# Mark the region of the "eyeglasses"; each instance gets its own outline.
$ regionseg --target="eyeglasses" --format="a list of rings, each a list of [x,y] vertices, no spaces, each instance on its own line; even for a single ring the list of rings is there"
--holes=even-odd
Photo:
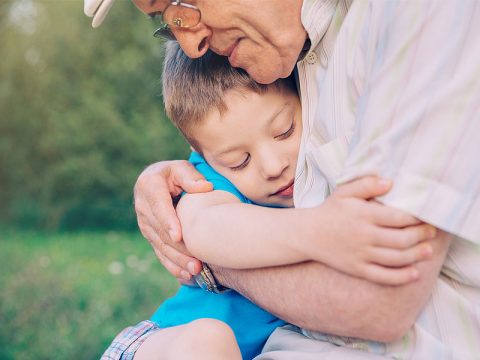
[[[153,36],[159,38],[175,39],[175,38],[170,28],[176,28],[187,29],[195,26],[199,24],[201,19],[201,11],[195,6],[190,4],[184,3],[181,1],[173,1],[166,7],[161,16],[161,26],[153,32]]]

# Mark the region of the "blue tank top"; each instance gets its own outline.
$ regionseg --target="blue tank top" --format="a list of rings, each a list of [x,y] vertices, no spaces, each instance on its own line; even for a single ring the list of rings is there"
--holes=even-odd
[[[181,286],[175,296],[165,301],[152,316],[151,320],[163,328],[185,324],[200,318],[211,318],[220,320],[228,324],[234,332],[244,359],[251,359],[260,353],[263,346],[269,336],[276,328],[285,324],[283,320],[277,318],[254,304],[235,291],[231,291],[221,294],[212,294],[197,287]],[[206,179],[213,183],[214,189],[227,191],[238,197],[242,202],[251,203],[251,201],[245,197],[225,178],[208,165],[200,155],[194,151],[191,155],[189,160]]]

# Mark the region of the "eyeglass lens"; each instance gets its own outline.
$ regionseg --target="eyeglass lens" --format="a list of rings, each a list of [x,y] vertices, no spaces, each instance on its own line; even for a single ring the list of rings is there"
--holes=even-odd
[[[180,5],[175,5],[171,4],[173,5],[167,7],[167,8],[163,14],[163,21],[169,25],[178,27],[183,28],[188,28],[192,27],[196,25],[200,22],[200,12],[196,9]]]

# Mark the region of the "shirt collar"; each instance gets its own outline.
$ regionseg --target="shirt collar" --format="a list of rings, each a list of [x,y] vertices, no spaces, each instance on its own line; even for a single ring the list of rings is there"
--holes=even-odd
[[[302,23],[308,35],[310,43],[310,48],[315,49],[325,37],[327,47],[325,50],[330,55],[330,51],[329,47],[333,46],[334,40],[342,24],[348,10],[353,0],[303,0],[302,11],[301,17]],[[305,51],[303,55],[307,52]]]

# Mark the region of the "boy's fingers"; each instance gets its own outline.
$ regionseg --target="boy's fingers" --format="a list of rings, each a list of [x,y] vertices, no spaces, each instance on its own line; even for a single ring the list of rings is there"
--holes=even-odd
[[[427,242],[424,242],[413,247],[404,250],[400,250],[378,247],[371,249],[369,253],[369,261],[376,264],[391,267],[401,267],[413,264],[417,262],[431,258],[433,251],[432,245]]]
[[[370,218],[371,218],[372,222],[378,225],[386,227],[399,228],[403,228],[408,226],[417,225],[423,222],[406,212],[402,210],[385,205],[379,203],[374,201],[370,201],[368,209]]]
[[[363,199],[370,199],[379,196],[383,195],[391,189],[392,185],[392,181],[387,179],[380,178],[375,176],[368,176],[358,179],[354,180],[348,183],[340,185],[335,191],[333,195],[341,197],[353,197]]]
[[[368,264],[364,269],[362,276],[363,277],[372,282],[381,284],[386,285],[400,285],[415,281],[419,278],[419,273],[417,269],[413,266],[409,266],[401,268],[389,268],[374,264]]]
[[[397,249],[406,249],[426,240],[434,239],[437,234],[437,229],[429,224],[420,224],[422,225],[411,226],[401,229],[379,228],[379,230],[376,234],[376,240],[374,244],[381,247]]]

